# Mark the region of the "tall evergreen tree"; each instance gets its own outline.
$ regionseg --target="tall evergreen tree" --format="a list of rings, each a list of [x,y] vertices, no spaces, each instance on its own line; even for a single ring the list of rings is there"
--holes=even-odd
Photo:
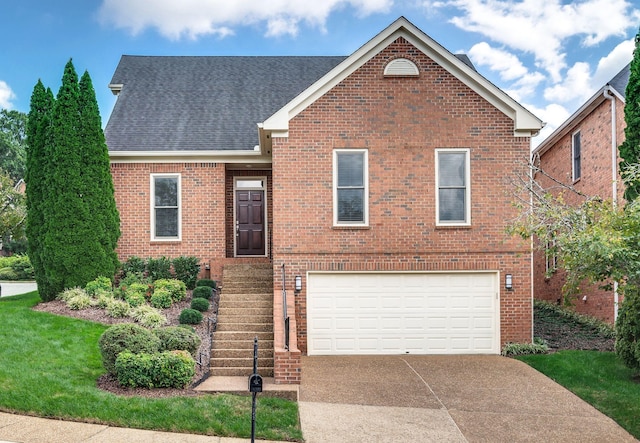
[[[79,81],[71,59],[65,67],[61,86],[50,112],[50,129],[45,135],[51,141],[43,151],[47,154],[45,175],[29,169],[28,178],[34,180],[35,206],[39,215],[33,215],[34,221],[41,217],[43,221],[38,228],[31,231],[30,244],[35,239],[33,250],[37,257],[38,264],[44,272],[43,285],[38,281],[41,298],[51,300],[65,288],[82,286],[99,276],[113,277],[118,264],[115,248],[120,235],[118,214],[115,203],[113,185],[110,174],[108,153],[102,129],[94,90],[88,73]],[[40,97],[42,88],[39,83],[33,95]],[[39,146],[37,142],[37,131],[33,128],[35,146]],[[35,165],[29,160],[28,169]]]
[[[628,84],[625,93],[625,99],[626,101],[624,111],[626,125],[625,132],[625,141],[620,145],[619,150],[622,160],[620,164],[621,173],[626,186],[624,196],[628,202],[635,200],[640,194],[640,177],[634,174],[629,174],[629,166],[633,165],[640,162],[640,29],[635,38],[635,46],[633,58],[630,67],[630,75]]]
[[[44,86],[39,80],[32,93],[27,129],[26,171],[25,175],[27,202],[27,220],[26,235],[29,240],[27,251],[35,271],[35,276],[41,296],[45,301],[50,300],[55,297],[55,293],[51,294],[42,259],[42,237],[46,229],[46,220],[44,216],[44,200],[48,195],[46,182],[51,170],[51,140],[52,128],[51,115],[54,103],[54,99],[52,91]]]

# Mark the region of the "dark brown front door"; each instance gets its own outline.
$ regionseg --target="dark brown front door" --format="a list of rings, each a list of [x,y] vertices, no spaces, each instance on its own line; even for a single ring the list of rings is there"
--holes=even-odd
[[[238,190],[236,193],[236,253],[238,256],[243,255],[265,255],[265,235],[264,212],[264,191],[260,190]]]

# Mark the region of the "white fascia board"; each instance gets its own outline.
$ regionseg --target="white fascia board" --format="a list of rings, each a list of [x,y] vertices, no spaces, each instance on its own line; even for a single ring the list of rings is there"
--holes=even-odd
[[[109,151],[109,155],[111,163],[126,163],[137,162],[146,163],[161,162],[170,163],[193,162],[237,163],[256,163],[271,164],[271,156],[263,156],[260,151],[212,151]]]
[[[541,120],[493,84],[403,17],[401,17],[364,45],[270,117],[263,124],[264,130],[271,131],[273,137],[288,135],[289,120],[294,117],[340,82],[353,73],[369,60],[398,38],[403,37],[469,87],[514,121],[514,134],[519,135],[530,136],[538,132],[544,125]]]

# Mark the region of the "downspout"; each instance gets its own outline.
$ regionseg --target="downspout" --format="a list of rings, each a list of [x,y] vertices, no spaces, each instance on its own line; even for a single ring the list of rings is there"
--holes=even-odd
[[[611,101],[611,137],[612,185],[612,201],[614,210],[617,206],[618,200],[617,171],[617,148],[616,113],[616,100],[615,96],[611,94],[611,88],[608,84],[603,91],[603,96],[607,99]],[[618,282],[614,281],[614,321],[617,320],[618,314],[619,295],[618,292]]]

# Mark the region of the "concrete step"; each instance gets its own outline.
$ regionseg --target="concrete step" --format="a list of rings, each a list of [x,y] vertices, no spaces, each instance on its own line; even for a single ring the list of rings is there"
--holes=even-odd
[[[251,395],[248,389],[248,377],[238,376],[210,376],[195,388],[196,391],[207,393],[227,393],[237,395]],[[299,385],[275,384],[275,380],[271,377],[267,377],[260,373],[263,378],[263,392],[257,395],[282,398],[297,402],[298,398]]]
[[[214,367],[218,368],[223,367],[244,367],[253,368],[253,357],[247,358],[242,358],[212,357],[210,360],[210,364],[212,368]],[[273,368],[274,363],[273,358],[258,358],[258,367],[267,368]]]
[[[237,350],[250,350],[250,352],[253,352],[253,347],[254,343],[253,338],[250,340],[214,340],[212,343],[212,347],[213,351],[228,349]],[[260,338],[258,344],[259,352],[264,349],[274,350],[274,343],[273,339],[266,339],[260,340]]]
[[[214,341],[222,341],[226,340],[241,341],[243,340],[250,341],[252,344],[254,339],[257,336],[259,343],[265,340],[269,340],[273,341],[273,332],[268,332],[264,331],[260,332],[250,332],[228,331],[216,331],[214,335]]]
[[[253,372],[253,367],[252,366],[248,367],[211,367],[209,377],[223,376],[241,376],[246,377],[250,376]],[[263,377],[273,377],[274,373],[273,368],[268,368],[258,367],[258,373]]]
[[[239,315],[241,314],[233,315],[228,314],[224,314],[218,314],[218,323],[220,324],[231,323],[235,324],[239,323],[248,324],[273,324],[273,315]]]
[[[240,358],[242,359],[253,358],[253,348],[248,349],[216,349],[212,350],[211,358],[226,358],[235,359]],[[267,358],[273,360],[274,355],[274,351],[273,347],[269,348],[258,348],[258,355],[259,359],[263,359]],[[270,365],[266,366],[273,366],[273,361]]]
[[[224,303],[225,301],[236,302],[261,302],[265,301],[271,304],[273,303],[273,292],[243,292],[233,293],[223,292],[220,296],[220,303]]]
[[[218,319],[218,323],[216,331],[216,334],[223,332],[229,331],[238,332],[250,332],[254,333],[263,332],[273,332],[273,322],[263,323],[230,323],[230,322]]]
[[[247,316],[273,316],[273,310],[272,306],[268,307],[261,307],[247,306],[237,307],[232,303],[225,303],[225,306],[219,307],[218,310],[218,317],[223,315],[228,316],[240,315]]]

